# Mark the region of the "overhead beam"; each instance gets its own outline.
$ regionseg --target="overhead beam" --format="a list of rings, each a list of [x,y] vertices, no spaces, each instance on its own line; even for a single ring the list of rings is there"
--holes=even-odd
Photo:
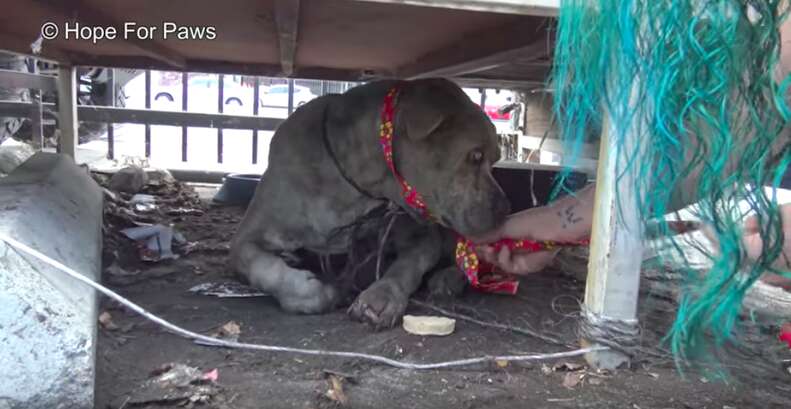
[[[115,27],[118,31],[123,31],[123,22],[115,19],[108,15],[98,10],[88,3],[82,0],[75,0],[67,2],[48,0],[37,0],[36,2],[47,8],[54,14],[63,16],[67,19],[73,19],[78,21],[83,24],[93,26],[110,26]],[[131,36],[123,41],[131,45],[140,52],[145,55],[163,62],[170,66],[170,69],[185,69],[185,58],[153,39],[147,40],[141,40]]]
[[[411,62],[396,69],[397,76],[409,79],[431,77],[453,77],[493,69],[518,59],[523,60],[533,57],[536,61],[545,58],[551,51],[545,19],[537,17],[527,17],[509,26],[491,28],[466,34],[451,44],[429,52]]]
[[[361,1],[394,4],[402,4],[416,6],[434,7],[450,9],[483,12],[540,16],[557,16],[560,3],[560,0],[357,0]]]
[[[233,62],[229,61],[208,60],[186,59],[184,71],[205,73],[278,77],[282,72],[282,67],[278,64]],[[70,55],[74,65],[91,66],[136,69],[165,70],[173,70],[169,65],[153,58],[139,56],[99,56],[77,53]],[[311,79],[343,81],[359,81],[365,78],[382,76],[391,78],[392,74],[384,73],[371,73],[359,70],[353,70],[324,67],[295,67],[293,77],[305,79]]]
[[[275,0],[274,5],[275,11],[274,15],[279,41],[279,45],[282,73],[285,77],[294,75],[295,58],[297,47],[299,18],[300,0]]]
[[[539,88],[546,87],[546,83],[542,81],[524,80],[501,80],[489,78],[480,78],[472,77],[468,78],[464,77],[450,78],[461,87],[506,89],[515,90],[531,90]]]

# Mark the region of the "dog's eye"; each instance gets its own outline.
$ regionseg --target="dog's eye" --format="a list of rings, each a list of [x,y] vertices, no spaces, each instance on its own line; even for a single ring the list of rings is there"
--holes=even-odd
[[[473,150],[469,155],[470,161],[477,164],[482,162],[483,158],[483,154],[481,151],[477,150]]]

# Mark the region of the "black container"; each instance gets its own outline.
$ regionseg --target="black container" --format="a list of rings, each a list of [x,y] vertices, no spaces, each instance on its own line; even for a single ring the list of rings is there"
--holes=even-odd
[[[251,201],[258,183],[262,175],[252,174],[228,174],[223,180],[223,185],[213,199],[216,202],[228,205],[246,205]]]
[[[516,163],[514,164],[497,164],[493,170],[493,176],[503,189],[511,204],[512,213],[534,207],[531,192],[535,195],[537,207],[547,204],[551,194],[559,178],[562,168],[555,166]],[[565,180],[564,187],[570,191],[576,191],[588,184],[588,175],[581,172],[572,172]]]

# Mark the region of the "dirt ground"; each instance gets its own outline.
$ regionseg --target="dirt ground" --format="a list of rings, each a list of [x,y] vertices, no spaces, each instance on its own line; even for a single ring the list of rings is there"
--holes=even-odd
[[[678,374],[672,361],[656,347],[672,317],[671,301],[644,293],[641,302],[640,316],[643,329],[643,346],[654,352],[638,355],[630,368],[604,374],[585,368],[583,358],[520,364],[490,364],[460,369],[420,371],[397,369],[369,362],[278,353],[255,352],[203,346],[171,334],[105,298],[100,305],[102,315],[97,354],[96,407],[306,408],[618,408],[791,408],[791,375],[781,363],[791,355],[776,338],[777,328],[760,322],[744,322],[742,346],[730,348],[722,357],[729,375],[725,382],[702,370]],[[297,316],[283,313],[272,298],[220,298],[192,293],[189,289],[201,283],[236,280],[228,265],[227,245],[245,209],[237,207],[215,207],[205,200],[213,192],[203,187],[204,199],[199,200],[187,187],[165,184],[145,191],[172,201],[153,213],[118,212],[118,205],[109,204],[105,217],[104,283],[159,316],[193,331],[211,335],[230,320],[239,325],[239,341],[306,348],[365,352],[413,362],[435,362],[483,355],[558,352],[572,348],[550,344],[532,337],[458,320],[454,334],[441,338],[412,336],[399,327],[379,333],[349,319],[342,309],[325,315]],[[572,344],[576,343],[576,320],[585,285],[566,274],[550,271],[524,281],[517,296],[499,296],[468,292],[456,301],[433,304],[483,320],[530,328]],[[178,259],[155,262],[141,262],[136,244],[119,233],[137,217],[147,222],[170,223],[191,243]],[[163,366],[176,363],[195,368],[202,374],[215,374],[217,379],[189,383],[177,391],[140,390],[163,371]],[[180,207],[202,209],[187,215],[167,215],[165,210]],[[430,314],[434,312],[412,305],[407,313]],[[425,289],[414,298],[426,301]]]

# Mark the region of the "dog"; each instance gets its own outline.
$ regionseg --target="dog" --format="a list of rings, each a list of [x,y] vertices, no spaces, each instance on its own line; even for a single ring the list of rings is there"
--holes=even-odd
[[[405,311],[409,296],[419,288],[425,274],[435,268],[448,251],[448,231],[464,235],[478,235],[497,227],[511,211],[506,195],[492,176],[492,166],[500,157],[495,128],[480,108],[453,82],[442,79],[423,79],[413,81],[378,81],[359,86],[344,93],[322,96],[298,108],[276,131],[270,147],[269,165],[258,186],[231,244],[231,265],[252,285],[273,295],[285,311],[296,313],[322,313],[335,308],[343,297],[339,284],[315,271],[300,267],[300,254],[305,252],[326,256],[346,253],[355,236],[344,228],[382,209],[383,204],[393,204],[407,214],[392,222],[388,251],[393,253],[392,261],[384,268],[382,277],[363,290],[348,309],[352,318],[381,327],[391,327],[399,321]],[[394,169],[388,167],[381,141],[383,100],[396,90],[392,105],[392,154]],[[419,194],[432,219],[425,217],[411,205],[395,172]],[[458,280],[463,275],[452,267],[437,282]]]

